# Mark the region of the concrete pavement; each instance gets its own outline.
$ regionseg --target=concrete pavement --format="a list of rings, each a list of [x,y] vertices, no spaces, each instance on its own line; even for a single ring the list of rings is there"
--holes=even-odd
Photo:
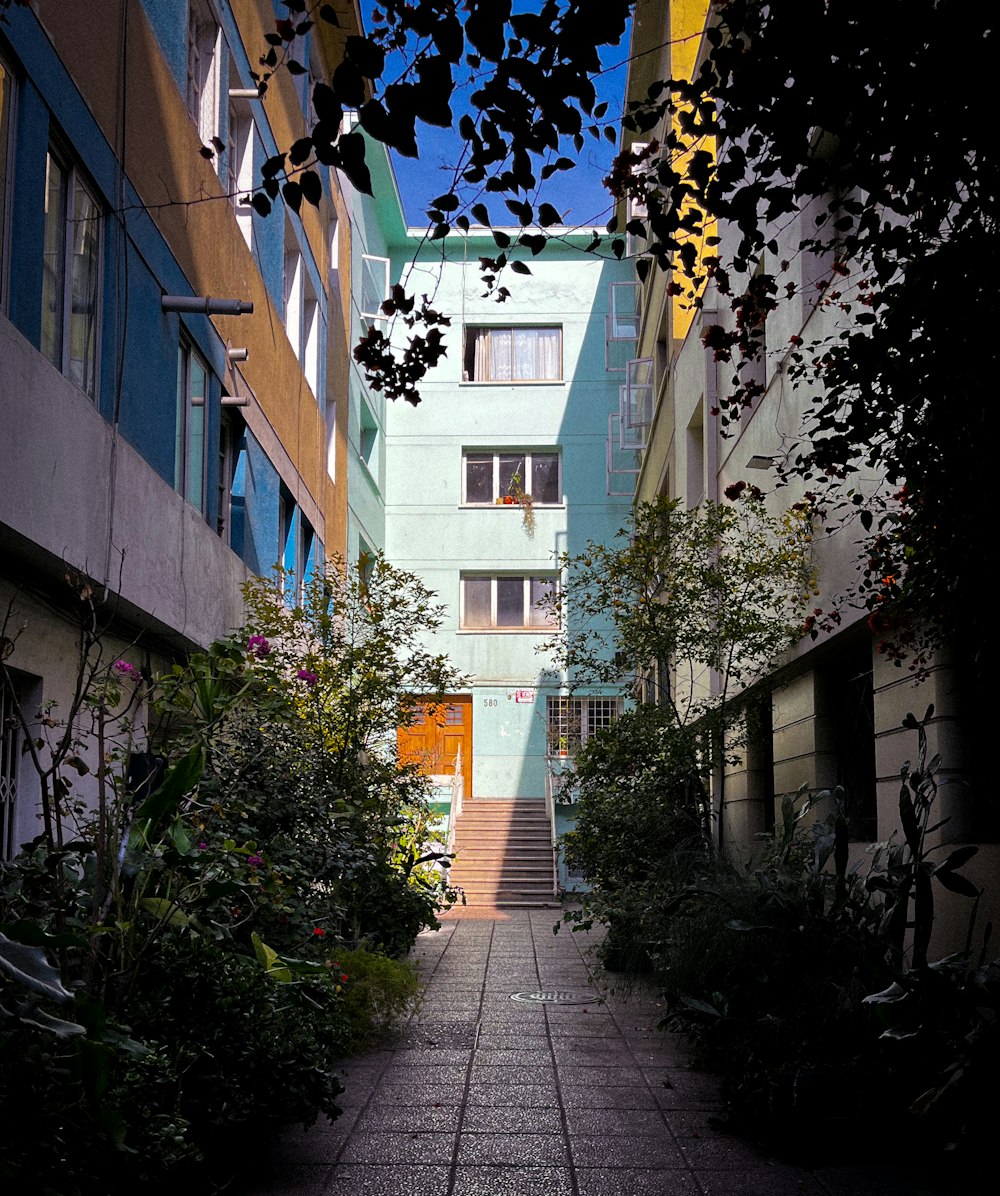
[[[766,1158],[743,1140],[715,1131],[709,1121],[721,1104],[715,1077],[688,1070],[676,1039],[655,1028],[663,1013],[653,997],[636,993],[599,998],[585,939],[565,928],[553,935],[557,910],[468,910],[448,914],[440,930],[420,936],[415,950],[427,987],[420,1008],[389,1049],[358,1059],[345,1069],[344,1115],[334,1123],[286,1133],[246,1196],[651,1196],[922,1196],[888,1169],[833,1167],[813,1172]],[[511,999],[514,993],[562,996],[554,1003]]]

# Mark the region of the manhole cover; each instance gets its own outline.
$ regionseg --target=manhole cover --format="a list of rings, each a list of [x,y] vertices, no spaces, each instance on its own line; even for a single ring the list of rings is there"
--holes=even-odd
[[[596,1003],[599,999],[597,994],[592,991],[570,990],[556,990],[553,991],[519,992],[510,995],[512,1000],[528,1003],[548,1003],[570,1005],[579,1005]]]

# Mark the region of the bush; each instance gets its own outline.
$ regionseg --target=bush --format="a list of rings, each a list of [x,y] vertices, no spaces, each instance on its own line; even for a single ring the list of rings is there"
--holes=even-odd
[[[341,969],[344,980],[344,1014],[347,1026],[347,1049],[349,1054],[358,1054],[372,1049],[381,1043],[396,1021],[411,1013],[418,999],[420,986],[416,967],[409,961],[390,958],[362,947],[354,950],[339,949],[334,967]]]
[[[567,920],[590,924],[597,919],[609,928],[602,949],[607,966],[616,970],[641,970],[647,968],[658,937],[658,910],[706,858],[711,847],[705,833],[705,791],[696,761],[694,735],[656,707],[645,706],[623,715],[612,727],[589,739],[575,759],[573,778],[579,787],[577,826],[564,837],[567,862],[582,871],[592,890],[582,896],[582,910],[567,914]]]

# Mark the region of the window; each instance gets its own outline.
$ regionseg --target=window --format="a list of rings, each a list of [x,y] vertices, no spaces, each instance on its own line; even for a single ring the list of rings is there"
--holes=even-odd
[[[7,225],[6,216],[10,178],[8,173],[9,165],[13,160],[10,144],[12,121],[13,93],[13,79],[2,58],[0,58],[0,311],[6,302],[6,283],[5,264],[7,260]]]
[[[562,329],[558,327],[468,327],[465,331],[463,377],[464,381],[511,382],[558,381],[562,378]]]
[[[22,736],[19,709],[21,695],[12,682],[0,684],[0,860],[8,860],[12,858],[18,845],[15,841],[15,829],[17,810],[17,783],[19,762],[21,758],[21,742]]]
[[[520,491],[531,496],[534,505],[558,505],[562,500],[560,469],[560,453],[555,451],[508,453],[467,451],[463,456],[463,502],[468,505],[493,505],[515,495]]]
[[[574,698],[566,696],[550,696],[547,701],[547,750],[552,755],[570,755],[595,734],[612,726],[618,715],[618,699],[602,697]]]
[[[363,254],[362,259],[360,306],[363,332],[367,332],[370,327],[377,326],[384,329],[388,319],[381,310],[381,305],[388,296],[389,286],[389,259]]]
[[[239,522],[243,506],[241,493],[237,493],[237,475],[245,470],[245,427],[241,418],[231,410],[222,410],[220,427],[218,462],[219,466],[217,496],[217,531],[221,539],[232,548],[240,540],[235,531],[235,524]]]
[[[241,232],[247,245],[252,244],[252,208],[249,202],[254,183],[253,177],[254,161],[254,123],[250,114],[239,110],[235,105],[231,105],[229,111],[227,158],[227,177],[226,188]]]
[[[313,395],[318,397],[320,393],[320,381],[319,376],[321,319],[319,302],[290,227],[286,226],[286,244],[284,262],[284,309],[286,331],[290,343]]]
[[[552,609],[539,607],[539,603],[557,588],[558,582],[554,575],[533,576],[517,575],[463,575],[461,579],[461,628],[475,630],[551,630],[559,625]]]
[[[359,405],[359,456],[372,474],[377,476],[379,466],[378,447],[378,423],[366,402],[362,399]]]
[[[47,155],[44,206],[44,237],[40,349],[50,362],[94,399],[96,392],[101,214],[97,201],[74,167],[50,150]]]
[[[282,484],[279,494],[279,529],[285,600],[291,605],[302,605],[305,593],[305,588],[315,569],[315,560],[318,545],[311,525],[295,502],[288,488]]]
[[[208,370],[204,361],[196,351],[186,343],[181,343],[178,356],[177,409],[175,447],[175,488],[195,508],[204,513],[206,488],[206,409],[208,394]]]
[[[195,122],[200,140],[205,145],[211,145],[218,134],[220,35],[219,27],[206,0],[189,0],[187,38],[186,100],[189,113]]]

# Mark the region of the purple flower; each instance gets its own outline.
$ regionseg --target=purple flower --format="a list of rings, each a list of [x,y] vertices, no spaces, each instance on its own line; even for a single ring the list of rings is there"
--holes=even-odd
[[[247,862],[251,868],[257,868],[264,862],[263,857],[257,854],[253,854],[248,857]]]
[[[297,679],[303,681],[310,687],[316,686],[318,679],[318,675],[307,669],[299,669],[296,675]]]
[[[132,664],[122,659],[114,662],[113,669],[123,678],[138,678],[140,675],[139,670]]]
[[[198,843],[198,850],[204,850],[207,848],[207,844],[204,840]]]
[[[271,647],[268,641],[263,635],[256,634],[249,637],[247,644],[247,651],[259,659],[266,658],[270,653]]]

